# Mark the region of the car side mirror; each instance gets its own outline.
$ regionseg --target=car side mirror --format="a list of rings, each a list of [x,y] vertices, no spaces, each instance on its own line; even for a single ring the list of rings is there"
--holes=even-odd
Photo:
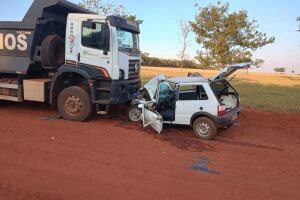
[[[102,27],[102,41],[104,53],[105,51],[107,54],[110,49],[110,32],[109,25],[107,24],[103,24]]]

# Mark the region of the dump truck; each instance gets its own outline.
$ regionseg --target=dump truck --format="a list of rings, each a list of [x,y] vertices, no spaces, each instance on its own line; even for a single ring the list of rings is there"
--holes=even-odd
[[[85,121],[95,111],[99,114],[106,114],[110,105],[123,103],[131,101],[131,96],[139,90],[141,85],[140,76],[141,57],[139,47],[139,36],[140,30],[138,25],[118,16],[100,16],[79,6],[64,0],[35,0],[21,22],[0,22],[0,100],[21,102],[28,101],[46,102],[58,108],[60,115],[67,120],[78,121]]]

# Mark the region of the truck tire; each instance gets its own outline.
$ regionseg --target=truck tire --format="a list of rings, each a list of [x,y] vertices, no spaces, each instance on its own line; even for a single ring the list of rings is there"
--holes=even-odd
[[[63,38],[57,35],[49,35],[44,39],[42,43],[41,52],[42,64],[43,68],[48,69],[55,69],[64,64],[65,60],[65,47]]]
[[[206,117],[198,117],[193,123],[193,131],[196,136],[201,139],[208,140],[210,140],[214,138],[217,133],[217,128],[215,125],[215,124],[210,118]]]
[[[137,105],[133,105],[131,106],[127,109],[127,116],[129,121],[134,122],[138,122],[140,119],[142,112],[140,108],[139,109]]]
[[[76,86],[72,86],[65,89],[59,94],[58,101],[58,109],[61,115],[64,119],[73,121],[77,121],[81,122],[86,120],[91,116],[93,109],[93,105],[92,105],[90,96],[87,91],[86,92],[83,88]]]

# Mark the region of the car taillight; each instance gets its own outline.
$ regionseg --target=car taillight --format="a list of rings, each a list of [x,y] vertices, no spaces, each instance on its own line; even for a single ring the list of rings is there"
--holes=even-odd
[[[226,114],[226,109],[225,105],[219,105],[218,108],[218,116],[224,116],[222,115]]]

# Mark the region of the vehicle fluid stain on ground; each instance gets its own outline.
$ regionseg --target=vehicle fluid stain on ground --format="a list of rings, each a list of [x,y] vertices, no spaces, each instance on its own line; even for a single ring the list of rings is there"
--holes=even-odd
[[[23,104],[11,103],[0,104],[0,200],[43,200],[48,199],[67,200],[71,199],[76,200],[120,199],[124,200],[141,199],[166,199],[179,200],[184,199],[197,200],[203,197],[207,199],[228,199],[232,200],[249,199],[270,199],[274,200],[289,199],[300,199],[300,173],[298,169],[300,165],[300,114],[291,114],[267,112],[247,109],[243,111],[239,119],[240,125],[221,130],[214,141],[206,141],[197,139],[190,128],[178,126],[165,127],[161,135],[156,134],[151,128],[144,129],[140,123],[130,123],[126,121],[126,106],[113,107],[110,114],[94,116],[89,122],[79,123],[62,120],[42,120],[48,116],[57,116],[57,111],[46,104],[27,103]]]
[[[220,173],[213,169],[210,169],[208,165],[212,162],[208,157],[203,157],[201,156],[196,163],[192,164],[190,167],[191,169],[200,171],[206,173],[218,175],[220,175]]]

